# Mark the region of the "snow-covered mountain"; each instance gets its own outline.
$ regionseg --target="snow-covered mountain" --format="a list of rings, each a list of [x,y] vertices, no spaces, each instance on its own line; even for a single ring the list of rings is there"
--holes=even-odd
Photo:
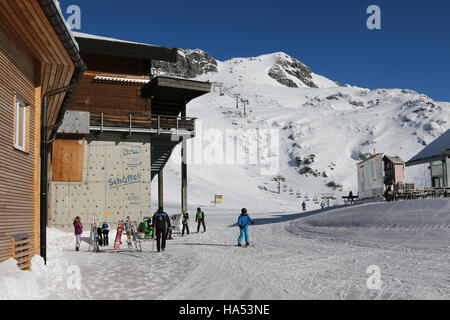
[[[199,133],[191,142],[189,176],[189,203],[192,207],[210,204],[216,194],[225,195],[225,206],[235,209],[245,206],[253,210],[294,210],[305,197],[313,200],[328,192],[339,198],[351,190],[357,190],[356,164],[376,152],[400,156],[405,162],[449,128],[450,114],[450,103],[434,101],[425,95],[407,89],[381,89],[371,90],[348,85],[342,86],[338,83],[315,73],[306,65],[282,52],[247,58],[237,58],[222,62],[216,60],[202,50],[180,50],[180,58],[177,66],[160,63],[154,72],[162,74],[182,75],[200,80],[212,82],[214,91],[193,101],[188,106],[188,115],[198,117]],[[176,149],[165,170],[167,202],[178,208],[180,181],[179,150]],[[253,157],[252,145],[246,137],[253,131],[261,133],[259,137],[258,164],[238,164],[234,161],[226,161],[230,155],[225,146],[226,137],[236,142],[239,151]],[[279,173],[286,178],[287,191],[278,196],[276,183],[271,181],[275,174],[262,174],[264,163],[269,160],[279,163]],[[429,185],[428,170],[425,166],[407,168],[405,181],[422,186]],[[279,153],[269,148],[272,136],[280,142]],[[319,206],[311,201],[310,208]],[[242,100],[246,101],[246,116]],[[270,129],[269,135],[263,135]]]

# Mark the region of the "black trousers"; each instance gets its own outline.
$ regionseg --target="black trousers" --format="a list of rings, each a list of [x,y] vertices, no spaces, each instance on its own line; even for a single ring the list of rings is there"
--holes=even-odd
[[[166,242],[167,234],[165,229],[158,229],[157,227],[156,232],[156,238],[157,246],[157,250],[159,253],[161,249],[165,249],[166,245]]]
[[[109,230],[103,230],[103,245],[105,246],[109,246]]]
[[[189,228],[188,224],[183,224],[182,235],[183,237],[186,229],[187,232],[187,235],[189,235]]]
[[[204,219],[200,219],[202,220],[198,220],[197,234],[200,230],[201,225],[203,225],[204,232],[206,232],[206,228]]]

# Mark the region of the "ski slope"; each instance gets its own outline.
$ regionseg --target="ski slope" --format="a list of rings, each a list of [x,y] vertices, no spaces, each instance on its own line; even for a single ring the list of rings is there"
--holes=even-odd
[[[380,152],[389,155],[398,155],[406,162],[449,128],[450,114],[450,103],[434,101],[425,95],[406,89],[381,89],[371,90],[348,85],[340,86],[323,76],[312,73],[312,80],[318,88],[310,88],[285,71],[285,76],[298,84],[298,88],[285,87],[267,74],[270,69],[283,62],[292,62],[293,58],[281,52],[249,58],[237,58],[218,63],[218,71],[200,75],[195,79],[213,82],[213,92],[188,103],[187,115],[197,117],[197,136],[188,143],[189,212],[193,212],[198,205],[209,205],[216,194],[224,195],[224,207],[237,210],[243,207],[253,210],[264,211],[295,210],[304,199],[321,198],[325,193],[338,199],[331,204],[342,204],[342,195],[348,195],[350,190],[357,192],[356,164],[369,154]],[[279,146],[272,151],[269,138],[262,137],[258,139],[257,163],[225,163],[230,152],[224,147],[228,129],[236,132],[232,135],[237,151],[249,157],[254,155],[245,134],[252,130],[277,130]],[[174,152],[164,171],[165,177],[166,203],[179,208],[180,174],[180,147]],[[405,169],[405,183],[414,183],[419,187],[428,187],[431,181],[426,164]],[[294,195],[287,193],[277,195],[277,184],[271,180],[278,173],[285,177],[288,188],[293,190]],[[272,160],[278,165],[272,174],[263,174],[263,162]],[[296,160],[299,156],[303,161],[314,155],[314,163],[297,167]],[[236,95],[249,102],[245,116],[242,102],[236,110]],[[331,182],[342,186],[336,189],[326,186]],[[310,208],[320,208],[318,203],[309,202]],[[307,167],[318,176],[311,173],[301,174]],[[152,188],[156,193],[157,185],[154,181]],[[299,191],[301,198],[295,197]],[[224,139],[215,139],[218,135]]]
[[[174,235],[175,240],[169,241],[165,253],[152,253],[152,242],[143,242],[144,251],[131,253],[88,252],[88,244],[83,241],[81,253],[74,252],[74,235],[49,229],[49,268],[44,269],[39,258],[35,258],[32,272],[20,275],[9,263],[0,264],[0,299],[115,299],[119,300],[164,299],[206,300],[237,299],[253,300],[264,299],[330,299],[334,300],[357,299],[369,300],[388,299],[450,299],[450,279],[448,275],[450,264],[450,201],[443,198],[391,203],[373,203],[349,207],[339,207],[302,213],[274,212],[270,213],[250,212],[257,224],[250,228],[251,241],[256,245],[250,248],[236,248],[238,232],[236,225],[238,213],[217,207],[205,208],[208,232],[196,234],[191,220],[191,235],[181,238],[179,234]],[[381,281],[379,290],[369,290],[367,286],[367,268],[375,265],[380,268]],[[68,290],[69,266],[77,266],[81,272],[81,290]],[[111,231],[110,243],[116,233]]]

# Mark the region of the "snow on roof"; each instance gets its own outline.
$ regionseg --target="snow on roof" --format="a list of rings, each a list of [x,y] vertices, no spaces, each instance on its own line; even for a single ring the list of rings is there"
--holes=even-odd
[[[444,157],[442,156],[447,152],[445,151],[450,151],[450,129],[443,134],[438,138],[426,147],[423,150],[410,160],[408,161],[408,165],[412,165],[416,164],[425,163],[434,158]]]
[[[392,163],[397,164],[404,164],[404,161],[398,156],[387,156],[386,154],[385,158],[386,158],[392,162]]]
[[[155,45],[142,43],[129,41],[123,40],[107,37],[89,34],[85,33],[77,32],[73,32],[74,36],[80,38],[91,39],[104,41],[115,42],[131,44],[146,46],[153,47],[159,47]]]

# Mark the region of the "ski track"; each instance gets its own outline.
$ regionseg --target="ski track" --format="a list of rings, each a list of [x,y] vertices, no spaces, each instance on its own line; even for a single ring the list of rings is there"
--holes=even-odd
[[[105,299],[166,299],[203,300],[242,299],[247,300],[278,299],[367,299],[371,300],[412,299],[450,299],[449,250],[425,250],[406,246],[366,245],[366,241],[337,241],[333,238],[311,232],[300,236],[288,231],[300,220],[290,220],[288,214],[278,222],[264,223],[265,219],[273,219],[274,214],[254,214],[257,224],[250,227],[250,238],[255,247],[237,248],[238,227],[234,226],[236,218],[234,213],[220,212],[209,215],[207,222],[207,233],[192,234],[182,238],[176,233],[174,241],[168,241],[166,253],[152,253],[152,242],[143,242],[143,252],[125,253],[109,253],[69,252],[66,257],[71,263],[80,265],[82,275],[83,289],[75,298],[100,300]],[[380,267],[382,284],[380,290],[368,290],[366,284],[369,275],[366,271],[372,264]],[[390,223],[370,226],[369,230],[392,228]],[[405,229],[414,234],[415,230],[406,224]],[[394,229],[403,228],[397,224]],[[433,226],[427,226],[431,231]]]

